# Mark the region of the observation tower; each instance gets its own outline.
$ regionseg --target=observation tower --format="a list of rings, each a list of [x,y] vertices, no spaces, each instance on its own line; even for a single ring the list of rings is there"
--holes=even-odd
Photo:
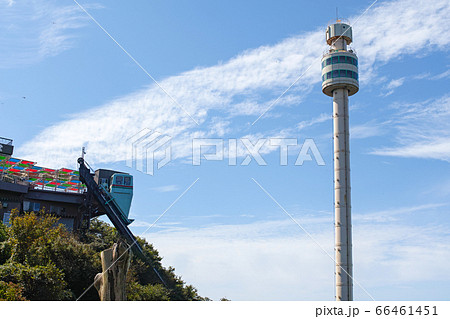
[[[323,93],[333,98],[333,131],[334,153],[334,183],[335,237],[335,259],[336,301],[353,301],[353,286],[352,243],[351,204],[349,132],[349,102],[348,97],[358,92],[359,88],[358,77],[358,59],[354,51],[347,47],[352,41],[352,29],[350,25],[337,20],[337,22],[328,26],[326,32],[326,41],[330,49],[325,53],[322,59],[322,89]]]

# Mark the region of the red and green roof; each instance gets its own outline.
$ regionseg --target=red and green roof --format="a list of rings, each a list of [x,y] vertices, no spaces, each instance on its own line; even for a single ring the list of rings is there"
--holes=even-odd
[[[2,178],[6,175],[11,177],[16,181],[24,182],[37,189],[76,192],[81,192],[87,187],[79,179],[79,172],[68,168],[52,169],[36,166],[36,162],[29,161],[11,157],[10,156],[0,155],[0,175]]]

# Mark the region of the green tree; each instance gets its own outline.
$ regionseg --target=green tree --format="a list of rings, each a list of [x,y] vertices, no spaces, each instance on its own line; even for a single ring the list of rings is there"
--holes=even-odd
[[[44,266],[35,266],[25,265],[14,262],[9,262],[0,266],[0,277],[3,281],[13,283],[19,285],[23,290],[23,296],[30,300],[68,300],[73,299],[71,291],[66,289],[67,285],[65,281],[63,272],[51,263]]]
[[[11,255],[11,247],[9,244],[7,240],[9,239],[8,229],[1,221],[0,224],[0,265],[4,264],[10,257]]]
[[[63,225],[58,223],[58,218],[44,213],[26,213],[20,216],[16,210],[11,213],[11,225],[8,230],[9,237],[6,242],[4,251],[10,251],[8,263],[4,265],[0,278],[9,278],[9,281],[19,283],[24,287],[24,295],[31,300],[45,300],[72,299],[82,294],[84,290],[90,286],[94,277],[100,270],[100,259],[97,253],[90,246],[78,241]],[[97,293],[90,291],[86,297],[93,299],[98,298]],[[21,271],[16,276],[7,269],[17,269]],[[56,282],[61,291],[51,285]],[[34,286],[33,281],[38,283],[39,287]],[[42,291],[47,288],[48,292]]]
[[[180,300],[184,301],[205,300],[210,299],[201,297],[193,286],[187,285],[180,277],[176,275],[173,267],[166,268],[162,266],[162,259],[156,249],[144,239],[137,237],[137,241],[142,248],[144,255],[144,260],[137,256],[133,255],[129,274],[128,285],[137,291],[133,294],[128,288],[128,300],[155,300],[155,296],[163,296],[162,293],[155,294],[156,290],[152,290],[148,287],[152,285],[158,285],[165,288],[164,291],[168,293],[169,300]],[[88,233],[82,237],[83,242],[91,244],[93,248],[99,252],[112,246],[120,237],[116,229],[104,222],[97,219],[93,219]],[[159,276],[162,278],[166,286],[164,287]],[[161,301],[167,299],[157,299]],[[132,283],[137,283],[138,285]]]
[[[84,294],[82,300],[99,300],[97,292],[92,286],[95,275],[101,271],[100,252],[110,247],[121,238],[116,229],[97,219],[92,219],[90,230],[83,234],[75,235],[67,230],[62,224],[58,223],[58,218],[44,212],[36,213],[32,212],[19,215],[17,211],[12,211],[10,221],[12,226],[6,227],[0,224],[0,280],[4,282],[1,296],[14,296],[31,300],[73,300]],[[127,295],[129,300],[210,300],[200,296],[194,287],[186,284],[176,273],[173,267],[166,268],[162,266],[162,259],[156,249],[142,238],[137,239],[143,249],[144,259],[133,256],[127,281]]]
[[[160,284],[150,285],[151,284],[146,285],[142,285],[135,281],[127,283],[127,300],[134,301],[166,301],[170,300],[170,294],[169,290]]]
[[[2,242],[6,240],[7,240],[8,236],[7,232],[7,228],[0,220],[0,242]]]
[[[7,283],[3,281],[0,281],[0,301],[22,301],[26,300],[22,295],[23,290],[21,286],[17,284],[11,283]]]

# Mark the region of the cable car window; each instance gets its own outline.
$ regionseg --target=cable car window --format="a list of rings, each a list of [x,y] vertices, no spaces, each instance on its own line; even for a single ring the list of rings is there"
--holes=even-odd
[[[122,185],[123,185],[123,176],[117,176],[115,177],[116,181],[115,184]]]
[[[131,177],[124,177],[124,185],[127,186],[131,186]]]

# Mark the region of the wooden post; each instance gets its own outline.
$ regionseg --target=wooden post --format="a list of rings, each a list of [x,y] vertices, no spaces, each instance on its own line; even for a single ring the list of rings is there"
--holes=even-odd
[[[103,272],[96,275],[94,281],[94,285],[99,294],[101,301],[122,301],[126,300],[126,276],[130,265],[132,253],[127,244],[120,240],[119,242],[114,244],[112,248],[101,251],[102,270]]]

